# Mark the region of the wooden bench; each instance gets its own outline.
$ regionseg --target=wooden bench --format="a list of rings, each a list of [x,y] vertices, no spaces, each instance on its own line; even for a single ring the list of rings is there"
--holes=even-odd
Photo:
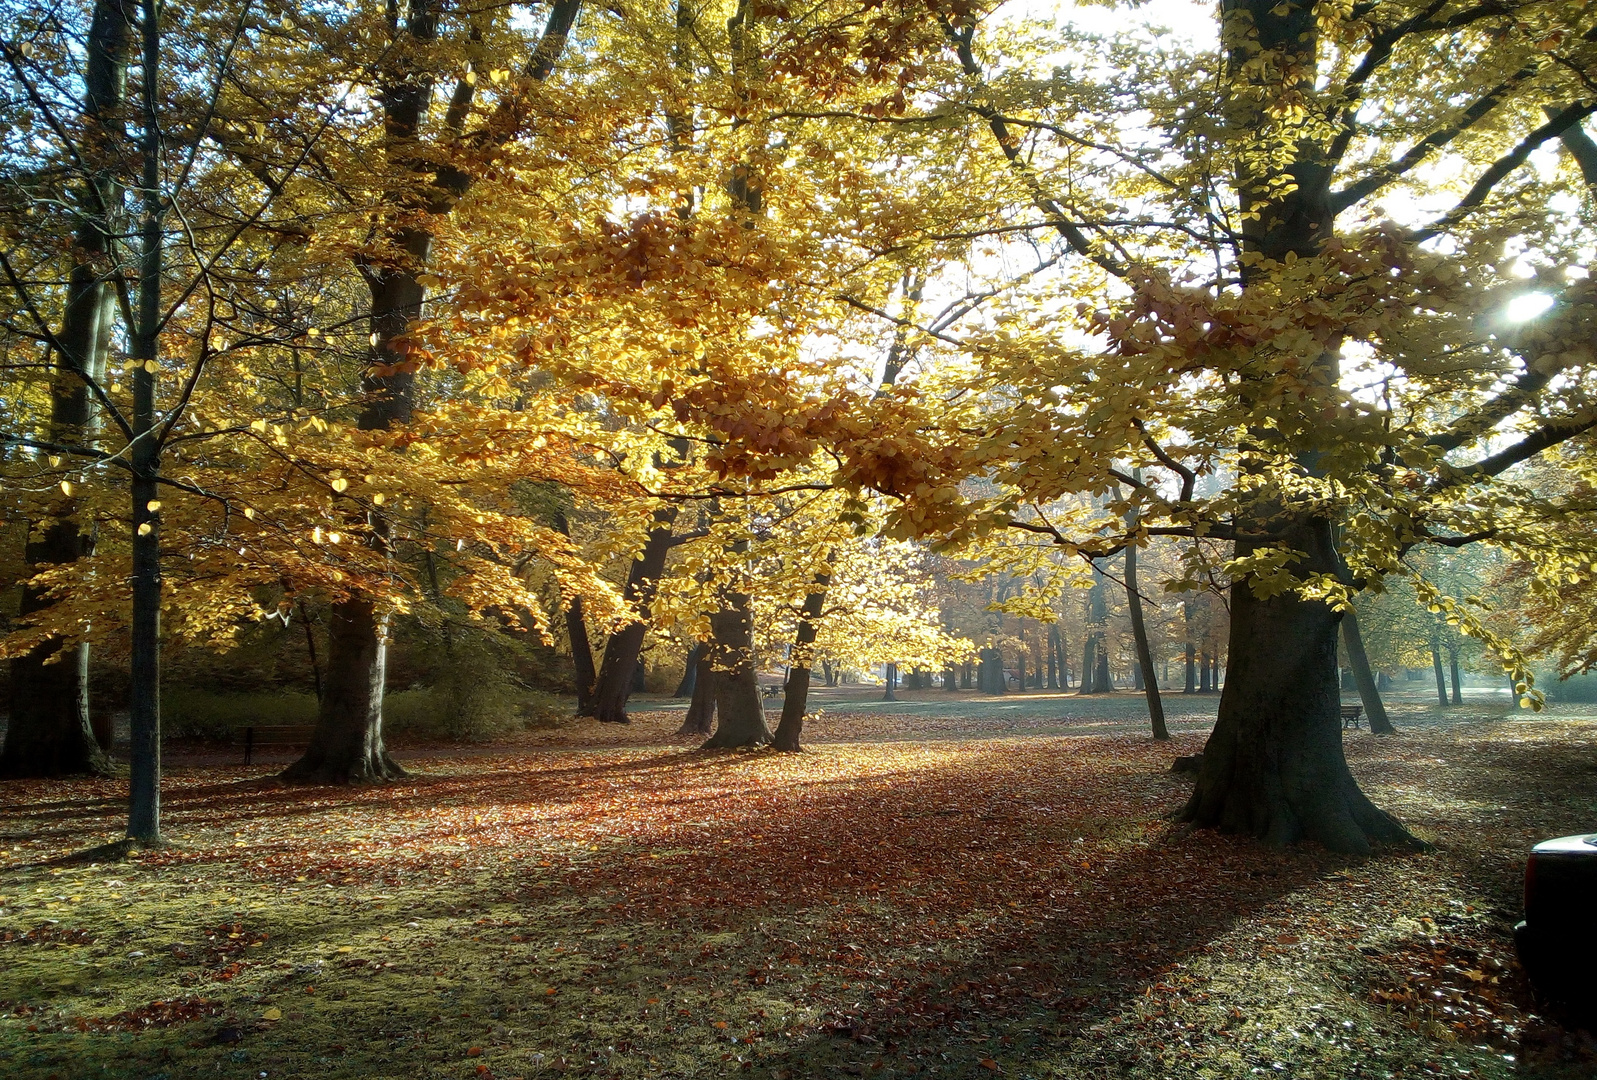
[[[262,747],[307,747],[315,730],[314,725],[260,725],[243,728],[242,739],[244,746],[244,765],[250,765],[254,749]]]
[[[1360,729],[1360,719],[1363,711],[1361,705],[1342,705],[1340,710],[1344,729],[1350,728]]]

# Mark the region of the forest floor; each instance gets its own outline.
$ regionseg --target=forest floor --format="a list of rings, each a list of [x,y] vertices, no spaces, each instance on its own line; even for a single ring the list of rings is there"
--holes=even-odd
[[[1524,853],[1535,840],[1597,828],[1597,709],[1566,706],[1532,718],[1490,704],[1444,711],[1399,704],[1400,736],[1347,733],[1348,757],[1363,786],[1437,850],[1349,859],[1307,847],[1282,854],[1236,838],[1172,833],[1167,819],[1191,789],[1168,762],[1201,747],[1205,715],[1178,716],[1172,743],[1153,745],[1120,699],[1048,706],[1043,698],[884,712],[838,694],[811,726],[809,753],[702,752],[673,734],[680,711],[639,712],[629,727],[583,725],[527,734],[514,746],[410,751],[411,780],[366,789],[284,788],[270,776],[280,765],[217,764],[214,754],[169,759],[164,825],[173,846],[112,863],[64,858],[116,838],[126,786],[112,781],[10,782],[0,787],[0,1074],[9,1078],[362,1077],[894,1077],[1578,1077],[1597,1070],[1597,1043],[1537,1017],[1510,944]]]

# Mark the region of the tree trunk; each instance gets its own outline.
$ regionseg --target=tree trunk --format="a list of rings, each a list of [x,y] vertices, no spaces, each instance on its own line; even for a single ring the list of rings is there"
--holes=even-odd
[[[1025,692],[1027,688],[1027,674],[1026,659],[1024,649],[1017,653],[1017,663],[1018,685],[1021,693]]]
[[[1461,686],[1461,671],[1458,656],[1457,645],[1450,643],[1447,647],[1451,680],[1451,703],[1455,705],[1462,705]]]
[[[1433,634],[1430,643],[1430,649],[1433,662],[1433,668],[1439,705],[1445,708],[1449,704],[1443,667],[1441,659],[1438,638]]]
[[[1058,634],[1057,626],[1050,624],[1047,631],[1046,646],[1047,690],[1060,690],[1057,640]]]
[[[675,507],[666,507],[655,512],[651,529],[642,551],[631,563],[623,598],[638,611],[639,618],[612,634],[607,641],[596,684],[593,715],[602,722],[627,723],[626,703],[633,686],[632,682],[646,632],[649,609],[671,547],[671,534],[677,511]]]
[[[346,783],[405,776],[383,751],[382,704],[386,666],[386,626],[352,626],[353,619],[375,617],[375,603],[354,595],[331,605],[328,653],[328,692],[319,709],[316,730],[304,756],[280,775],[287,781]],[[403,335],[421,312],[426,290],[419,279],[429,261],[433,236],[424,227],[406,225],[391,236],[398,257],[386,262],[358,263],[372,297],[368,320],[372,344],[361,386],[367,399],[356,424],[359,430],[383,430],[409,421],[414,407],[415,380]],[[382,103],[387,162],[397,171],[410,171],[427,193],[407,192],[396,200],[401,219],[421,220],[422,212],[444,215],[471,186],[472,177],[451,169],[444,176],[418,152],[422,125],[434,99],[434,82],[410,66],[408,49],[394,50],[395,67],[383,73],[376,99]],[[582,0],[559,0],[552,4],[542,36],[522,74],[535,81],[547,80],[563,51]],[[410,4],[402,29],[411,42],[424,47],[436,39],[437,12],[425,3]],[[373,522],[374,543],[383,543],[382,522]],[[358,670],[345,668],[350,664],[366,665]]]
[[[92,729],[88,688],[89,647],[85,642],[63,655],[60,641],[49,640],[11,661],[10,711],[4,746],[0,751],[0,778],[26,778],[81,774],[109,775],[111,766]],[[27,544],[27,561],[33,565],[73,561],[83,549],[82,537],[75,523],[63,518],[47,528],[40,542]],[[53,602],[38,590],[24,587],[20,612],[24,616],[48,607]]]
[[[1371,732],[1375,734],[1394,734],[1395,730],[1387,715],[1371,670],[1363,643],[1356,612],[1351,607],[1343,614],[1342,623],[1343,640],[1349,657],[1354,679],[1368,720]]]
[[[681,735],[708,735],[712,732],[716,709],[716,697],[719,674],[713,667],[710,648],[701,642],[695,666],[694,684],[692,690],[690,703],[681,726],[675,734]]]
[[[884,668],[884,677],[885,689],[882,701],[897,701],[895,693],[897,679],[897,663],[887,663]]]
[[[728,607],[712,616],[713,658],[717,669],[715,681],[717,720],[716,730],[703,748],[735,748],[770,744],[772,738],[766,724],[753,656],[753,633],[751,599],[748,593],[728,593]]]
[[[972,663],[969,659],[962,663],[960,689],[972,689]]]
[[[573,659],[574,681],[577,701],[576,716],[588,716],[593,714],[596,674],[591,644],[586,625],[582,598],[574,595],[566,611],[566,621]]]
[[[382,738],[382,701],[385,687],[386,647],[372,600],[353,599],[333,605],[328,626],[329,664],[326,688],[312,739],[304,755],[279,775],[289,782],[341,784],[387,781],[408,775],[387,755]]]
[[[576,716],[591,716],[593,708],[593,696],[596,674],[591,643],[585,620],[584,610],[581,595],[573,596],[565,614],[567,631],[573,659],[575,689],[577,700]],[[564,512],[556,512],[554,523],[560,533],[569,538],[571,534],[568,520]]]
[[[1100,646],[1097,655],[1096,668],[1094,678],[1094,692],[1101,693],[1109,693],[1115,689],[1109,665],[1108,651],[1104,642],[1100,642]]]
[[[1135,546],[1127,546],[1125,554],[1125,578],[1128,597],[1128,605],[1138,659],[1138,670],[1142,675],[1143,688],[1149,708],[1152,736],[1156,741],[1169,739],[1159,688],[1156,680],[1145,624],[1141,596],[1138,585],[1137,550]]]
[[[134,443],[130,449],[132,546],[130,652],[130,765],[128,838],[144,845],[160,844],[160,607],[162,588],[159,544],[158,487],[161,448],[155,433],[155,371],[159,355],[164,245],[162,188],[162,135],[157,111],[159,99],[149,90],[157,85],[160,57],[160,10],[155,0],[143,0],[140,23],[142,51],[143,171],[136,325],[129,328],[130,357],[135,363],[132,380]]]
[[[696,641],[690,649],[684,663],[684,673],[673,695],[674,698],[693,697],[696,688],[699,661],[703,654],[705,647],[703,641]]]
[[[101,274],[111,230],[117,228],[123,199],[121,188],[109,170],[86,178],[61,323],[51,387],[50,438],[59,443],[87,442],[94,424],[88,383],[102,381],[114,315],[115,298]],[[110,773],[110,761],[94,737],[89,712],[89,644],[77,645],[74,656],[60,655],[61,643],[50,640],[11,660],[11,697],[6,738],[0,753],[0,777],[15,778]],[[96,0],[88,36],[84,72],[84,146],[97,159],[125,135],[118,118],[124,102],[132,20],[120,0]],[[38,541],[25,543],[25,561],[29,566],[60,565],[92,554],[93,542],[74,522],[75,500],[63,499]],[[19,613],[23,617],[48,608],[53,601],[39,590],[24,585]]]
[[[1183,615],[1186,632],[1185,651],[1184,649],[1185,669],[1184,694],[1192,694],[1196,692],[1197,688],[1196,684],[1195,645],[1192,634],[1190,601],[1183,601]]]
[[[816,581],[817,588],[806,595],[796,635],[795,647],[790,655],[794,666],[790,669],[786,682],[781,716],[773,740],[774,748],[779,751],[795,752],[799,750],[813,660],[811,647],[817,636],[817,622],[821,615],[830,579],[829,575],[818,575]]]
[[[1196,825],[1252,835],[1278,846],[1311,839],[1337,852],[1366,853],[1372,842],[1411,845],[1414,840],[1395,820],[1369,802],[1350,774],[1343,751],[1336,655],[1338,616],[1326,603],[1306,600],[1291,590],[1260,600],[1245,577],[1233,584],[1229,653],[1231,664],[1215,727],[1205,747],[1195,790],[1181,818]],[[1297,573],[1335,570],[1326,523],[1312,521],[1289,531],[1283,540],[1293,548],[1313,553]],[[1238,558],[1251,554],[1254,545],[1238,541]]]

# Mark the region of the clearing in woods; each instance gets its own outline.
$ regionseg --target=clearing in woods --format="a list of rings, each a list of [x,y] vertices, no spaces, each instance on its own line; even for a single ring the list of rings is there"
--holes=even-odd
[[[530,736],[518,745],[411,754],[412,781],[361,789],[280,787],[269,763],[245,769],[214,754],[172,762],[165,827],[178,846],[112,865],[57,861],[117,835],[124,786],[108,781],[10,782],[0,789],[0,1069],[8,1077],[628,1077],[1247,1077],[1583,1076],[1592,1068],[1591,1044],[1538,1020],[1510,946],[1524,851],[1538,838],[1592,829],[1597,717],[1569,706],[1531,719],[1488,707],[1442,714],[1399,704],[1397,738],[1348,732],[1348,755],[1364,789],[1437,847],[1433,854],[1347,859],[1309,848],[1283,853],[1215,835],[1170,836],[1167,822],[1191,784],[1166,772],[1172,756],[1200,749],[1202,716],[1186,717],[1171,744],[1153,745],[1115,702],[1044,706],[1042,695],[965,707],[882,710],[835,695],[803,755],[698,751],[672,735],[680,712],[641,712],[629,728],[588,724]]]

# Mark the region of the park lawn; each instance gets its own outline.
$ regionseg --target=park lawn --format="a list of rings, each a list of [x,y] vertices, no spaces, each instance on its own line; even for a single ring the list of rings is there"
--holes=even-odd
[[[167,777],[165,829],[177,846],[114,863],[60,861],[115,836],[123,788],[107,781],[11,782],[0,788],[0,1075],[17,1078],[150,1077],[767,1077],[1345,1077],[1591,1075],[1590,1044],[1536,1018],[1510,943],[1523,853],[1537,838],[1596,829],[1597,720],[1579,717],[1468,722],[1381,739],[1349,732],[1349,759],[1368,792],[1436,846],[1435,852],[1350,859],[1307,848],[1282,854],[1236,838],[1172,834],[1167,820],[1191,786],[1166,771],[1171,757],[1202,746],[1190,732],[1161,747],[1138,735],[818,743],[804,755],[695,751],[668,736],[679,716],[643,714],[622,744],[586,745],[587,728],[537,746],[413,760],[415,779],[372,789],[282,788],[264,767],[175,767]]]

